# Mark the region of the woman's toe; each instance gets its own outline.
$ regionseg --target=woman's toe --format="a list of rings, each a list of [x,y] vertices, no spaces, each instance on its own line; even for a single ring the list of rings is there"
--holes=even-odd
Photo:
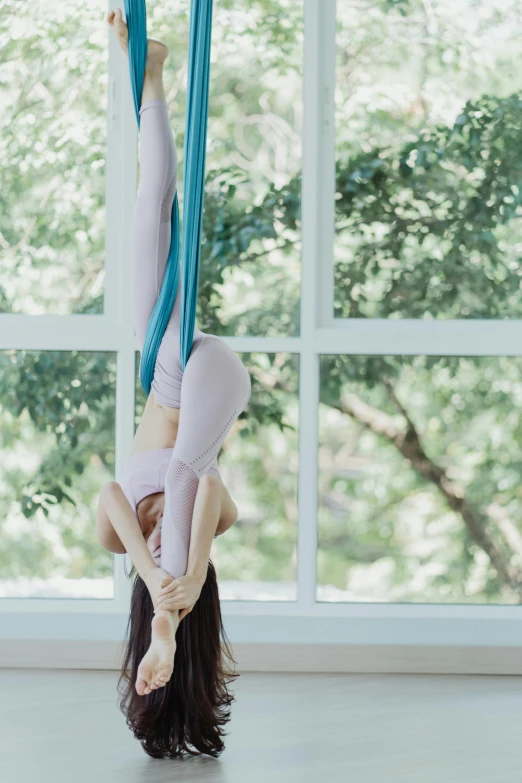
[[[139,695],[144,695],[146,690],[147,684],[145,680],[138,676],[137,678],[136,685],[136,691],[137,691]]]

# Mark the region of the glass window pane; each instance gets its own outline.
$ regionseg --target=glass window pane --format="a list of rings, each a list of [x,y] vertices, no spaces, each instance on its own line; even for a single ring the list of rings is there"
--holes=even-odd
[[[522,444],[522,359],[513,357],[321,356],[320,369],[319,535],[317,600],[322,601],[355,601],[520,604],[522,593],[522,495],[519,487]]]
[[[99,1],[82,6],[81,25],[78,19],[78,4],[70,0],[36,0],[23,6],[16,0],[4,0],[0,17],[0,36],[2,40],[2,61],[0,65],[0,104],[2,108],[0,142],[0,311],[30,314],[99,313],[103,311],[105,248],[105,171],[107,108],[107,45],[106,4]]]
[[[522,193],[520,189],[522,99],[522,19],[519,0],[435,0],[429,3],[337,0],[336,151],[337,162],[334,315],[341,318],[520,318],[522,311],[521,270],[519,260],[522,237]]]
[[[298,355],[284,353],[270,354],[257,352],[239,354],[251,374],[252,393],[244,420],[238,420],[236,434],[228,436],[219,459],[219,467],[223,480],[239,509],[239,518],[233,527],[214,542],[215,561],[220,581],[220,594],[223,599],[252,600],[296,600],[297,542],[297,493],[299,452],[298,445],[299,418]]]
[[[114,478],[116,362],[114,353],[41,351],[1,351],[0,356],[0,597],[66,597],[113,598],[113,556],[99,545],[95,532],[96,509],[99,491],[105,482]]]
[[[250,0],[242,4],[225,0],[214,5],[207,156],[207,180],[204,217],[204,241],[200,276],[198,325],[203,331],[219,335],[297,335],[299,328],[300,281],[300,215],[303,0]],[[171,54],[165,67],[165,87],[180,160],[183,154],[183,144],[189,4],[171,0],[153,0],[147,4],[150,23],[157,37],[169,45]]]
[[[299,405],[298,373],[299,359],[297,355],[282,353],[272,354],[255,352],[238,354],[249,371],[252,384],[252,393],[248,406],[228,435],[218,457],[220,475],[238,508],[239,518],[228,531],[213,542],[211,557],[217,569],[221,599],[243,600],[296,600],[297,534],[297,509]],[[137,361],[136,424],[141,414],[146,400],[139,382]]]

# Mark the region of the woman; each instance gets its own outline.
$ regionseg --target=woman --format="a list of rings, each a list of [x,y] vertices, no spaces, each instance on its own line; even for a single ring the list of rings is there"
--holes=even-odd
[[[224,533],[237,519],[237,509],[222,481],[217,466],[217,454],[231,427],[246,406],[251,392],[250,376],[237,355],[219,337],[205,334],[195,327],[192,351],[183,373],[180,358],[180,282],[173,311],[158,353],[152,388],[134,439],[129,464],[120,484],[110,481],[101,491],[97,519],[97,538],[108,551],[129,554],[137,573],[133,586],[127,645],[119,685],[123,684],[120,705],[128,724],[150,756],[173,756],[196,751],[217,756],[223,750],[222,727],[228,720],[233,699],[226,687],[234,675],[226,671],[225,658],[231,658],[222,623],[215,571],[209,557],[213,537]],[[171,212],[176,186],[177,158],[162,81],[163,67],[169,51],[163,43],[149,39],[140,115],[140,186],[135,207],[132,237],[133,300],[136,336],[142,350],[148,322],[162,283],[171,240]],[[128,54],[128,29],[119,9],[106,17],[124,52]]]

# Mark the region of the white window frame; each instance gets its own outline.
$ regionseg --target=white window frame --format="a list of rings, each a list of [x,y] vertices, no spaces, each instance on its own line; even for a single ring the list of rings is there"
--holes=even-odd
[[[390,354],[522,356],[522,321],[445,321],[333,319],[333,270],[335,159],[334,115],[336,0],[303,0],[305,17],[303,94],[304,106],[303,148],[301,328],[299,337],[223,337],[235,351],[290,352],[300,356],[300,465],[298,489],[297,600],[284,602],[224,601],[222,607],[227,632],[233,644],[370,645],[374,651],[399,646],[416,652],[433,650],[433,646],[462,647],[476,651],[484,647],[507,648],[522,647],[522,606],[355,603],[317,603],[316,595],[319,362],[320,354]],[[116,432],[116,477],[120,477],[133,440],[134,420],[135,341],[131,314],[130,231],[137,184],[137,130],[126,62],[111,35],[109,45],[109,84],[106,206],[107,212],[105,310],[103,315],[40,316],[0,315],[0,349],[112,351],[117,353]],[[0,598],[0,639],[121,640],[128,614],[130,583],[124,573],[124,556],[116,555],[114,573],[115,596],[113,600]]]

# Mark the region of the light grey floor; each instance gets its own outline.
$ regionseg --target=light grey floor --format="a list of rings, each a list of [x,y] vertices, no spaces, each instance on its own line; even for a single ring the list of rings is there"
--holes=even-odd
[[[404,675],[332,675],[244,674],[234,683],[236,697],[226,750],[218,760],[207,757],[167,761],[149,759],[132,736],[116,706],[116,672],[0,670],[0,780],[4,783],[179,783],[191,781],[215,783],[464,783],[518,783],[522,778],[522,677],[460,677]]]

